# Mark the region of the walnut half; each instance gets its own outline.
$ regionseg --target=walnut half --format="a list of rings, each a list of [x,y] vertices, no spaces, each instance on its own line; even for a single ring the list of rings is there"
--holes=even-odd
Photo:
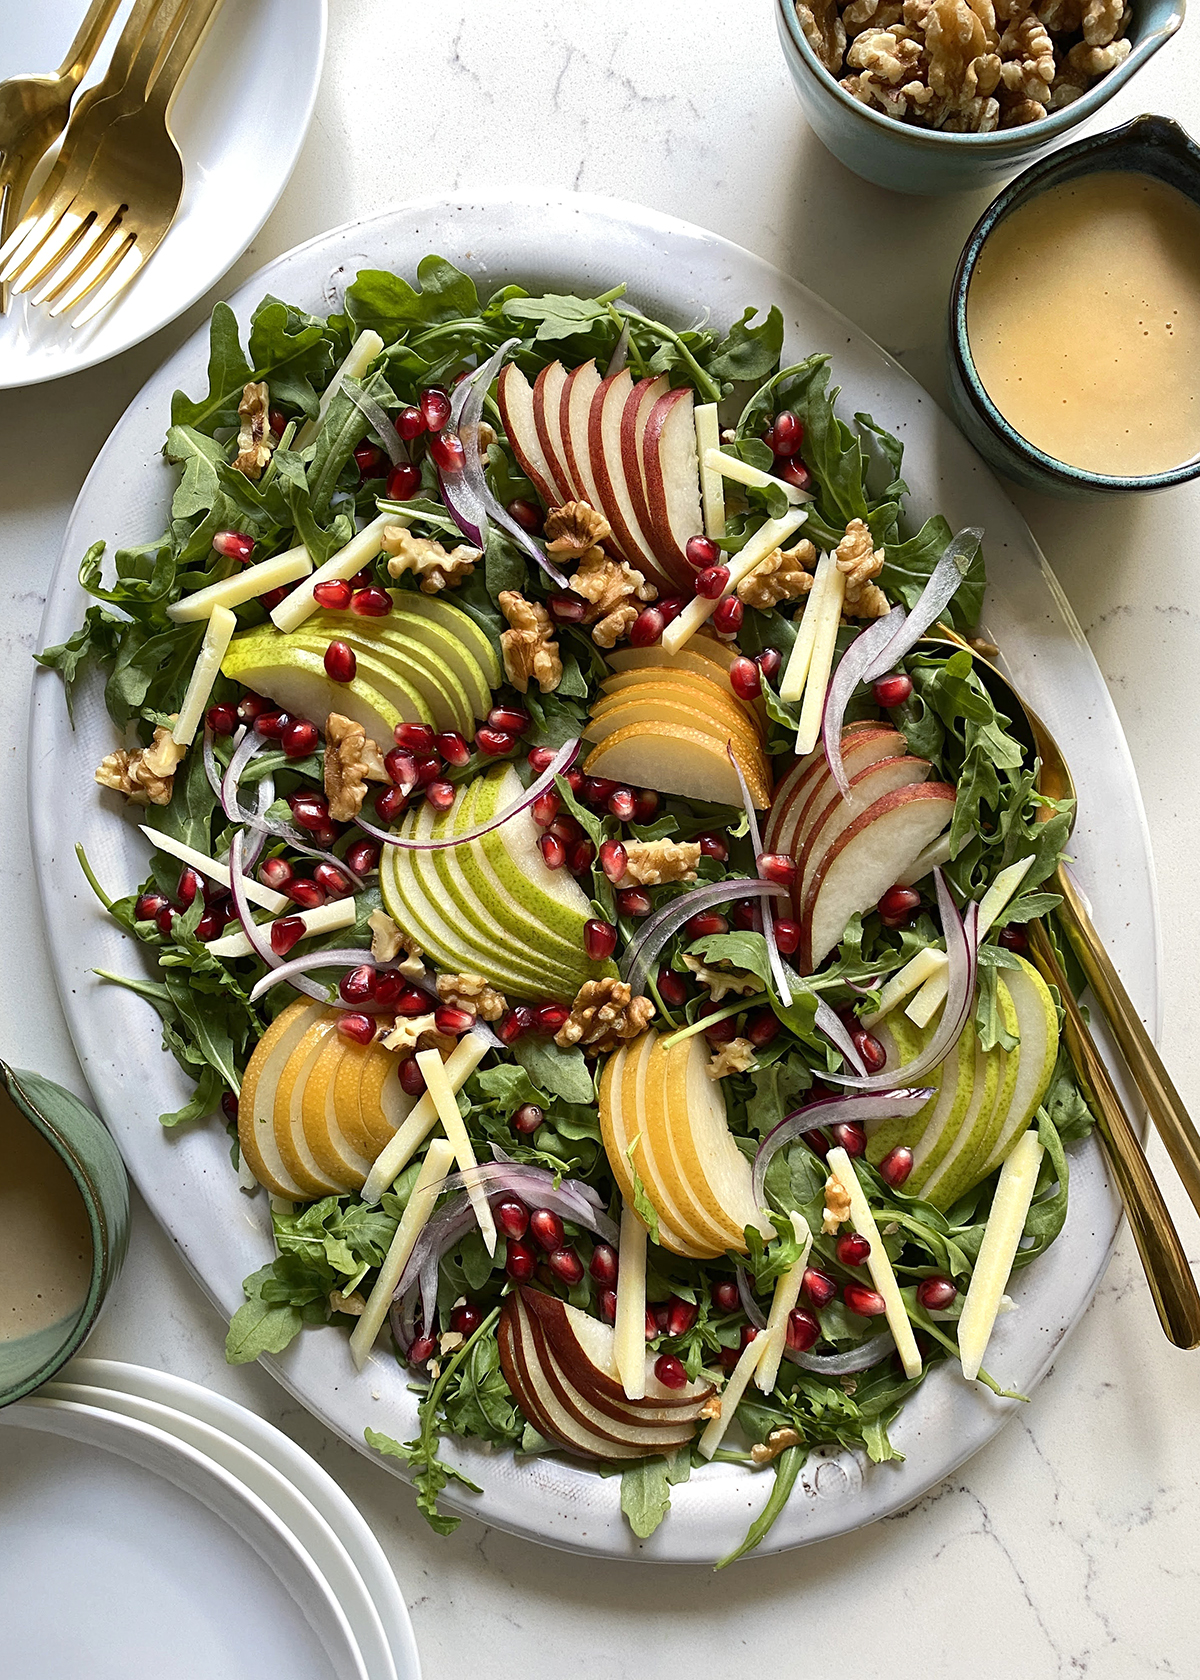
[[[627,982],[607,977],[585,982],[576,996],[568,1019],[556,1035],[555,1041],[562,1049],[578,1045],[591,1055],[607,1053],[615,1049],[622,1041],[635,1038],[649,1026],[655,1007],[649,998],[633,996]]]

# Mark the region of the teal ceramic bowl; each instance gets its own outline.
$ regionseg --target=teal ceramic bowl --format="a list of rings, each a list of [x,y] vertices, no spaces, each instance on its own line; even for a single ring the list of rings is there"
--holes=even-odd
[[[854,100],[820,64],[802,31],[792,0],[775,0],[777,24],[785,59],[807,120],[823,143],[850,170],[876,184],[909,194],[934,195],[992,187],[1034,162],[1095,113],[1171,38],[1183,21],[1185,0],[1136,0],[1130,35],[1133,46],[1127,59],[1073,103],[1037,122],[1020,128],[985,135],[945,133],[901,123]]]
[[[1200,477],[1200,456],[1162,473],[1137,477],[1110,477],[1068,465],[1038,449],[1013,428],[991,401],[977,374],[966,329],[969,285],[981,252],[991,233],[1012,211],[1046,189],[1096,171],[1128,171],[1154,176],[1200,204],[1200,149],[1174,121],[1158,116],[1143,116],[1118,129],[1076,142],[1027,170],[994,200],[976,225],[960,257],[950,297],[950,391],[956,419],[972,443],[993,467],[1021,486],[1062,497],[1085,498],[1156,491]]]
[[[113,1139],[96,1116],[68,1091],[34,1073],[11,1069],[0,1061],[0,1080],[17,1110],[62,1160],[85,1209],[92,1245],[91,1275],[87,1294],[79,1309],[49,1328],[19,1338],[0,1341],[0,1407],[15,1401],[47,1381],[79,1348],[94,1325],[125,1257],[129,1227],[129,1187],[123,1161]]]

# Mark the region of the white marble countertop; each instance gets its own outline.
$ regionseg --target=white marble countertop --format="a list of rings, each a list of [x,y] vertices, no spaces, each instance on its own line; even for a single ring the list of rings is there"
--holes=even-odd
[[[988,1448],[904,1515],[838,1541],[712,1575],[699,1569],[657,1571],[554,1554],[467,1521],[449,1541],[430,1534],[404,1487],[315,1425],[263,1371],[224,1366],[221,1324],[140,1202],[127,1269],[88,1351],[166,1368],[234,1396],[280,1424],[340,1478],[379,1533],[407,1595],[429,1680],[477,1670],[535,1680],[667,1680],[693,1664],[711,1672],[850,1673],[987,1680],[1123,1680],[1197,1674],[1197,1363],[1163,1341],[1127,1232],[1093,1306],[1031,1403]],[[988,195],[928,201],[895,197],[848,174],[805,128],[781,59],[769,1],[496,0],[333,0],[329,52],[316,117],[294,178],[253,249],[191,314],[115,362],[65,381],[9,395],[0,410],[0,548],[9,604],[0,627],[3,716],[1,1055],[84,1091],[50,977],[28,853],[24,744],[30,666],[45,589],[72,501],[102,441],[143,381],[227,290],[275,255],[326,228],[419,194],[523,183],[617,195],[705,225],[761,254],[833,300],[941,397],[946,294],[958,251]],[[1142,784],[1159,872],[1163,931],[1164,1055],[1197,1113],[1200,1079],[1194,1052],[1198,801],[1200,610],[1193,607],[1200,483],[1160,496],[1085,507],[1023,495],[1017,499],[1074,605],[1114,694]],[[1092,124],[1106,127],[1153,109],[1200,131],[1195,19]],[[1189,1255],[1200,1259],[1196,1219],[1152,1144]]]

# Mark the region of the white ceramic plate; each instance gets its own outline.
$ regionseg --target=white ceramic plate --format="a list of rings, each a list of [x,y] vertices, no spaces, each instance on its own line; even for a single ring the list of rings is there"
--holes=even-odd
[[[407,1609],[383,1549],[355,1505],[328,1473],[287,1435],[232,1400],[172,1374],[118,1361],[76,1358],[47,1393],[75,1386],[86,1387],[92,1403],[116,1409],[151,1406],[159,1427],[186,1440],[249,1481],[242,1452],[247,1448],[256,1468],[280,1472],[249,1483],[298,1534],[329,1577],[334,1579],[316,1540],[320,1531],[306,1513],[313,1513],[349,1559],[360,1587],[354,1591],[352,1605],[345,1593],[339,1594],[374,1680],[376,1674],[362,1629],[378,1621],[387,1645],[388,1659],[377,1663],[379,1673],[393,1672],[399,1680],[420,1680],[420,1663]],[[306,1532],[302,1534],[294,1519],[293,1494],[302,1499]],[[359,1589],[367,1593],[371,1615],[358,1619]],[[203,1436],[191,1433],[198,1426]]]
[[[0,1412],[0,1625],[4,1630],[4,1672],[14,1680],[126,1680],[130,1676],[169,1674],[173,1680],[257,1680],[264,1674],[287,1674],[297,1680],[371,1680],[345,1616],[324,1575],[287,1525],[236,1476],[171,1433],[103,1408],[33,1396]]]
[[[113,305],[76,332],[70,327],[70,312],[52,320],[24,296],[13,300],[8,314],[0,317],[0,389],[36,384],[96,365],[146,339],[184,311],[214,283],[248,247],[277,202],[293,170],[312,115],[324,56],[328,0],[227,0],[178,95],[172,125],[185,165],[185,190],[177,218],[149,264]],[[7,5],[0,37],[0,78],[57,68],[86,9],[86,0],[40,0],[34,5]],[[132,0],[126,0],[83,86],[100,81]]]
[[[992,585],[986,615],[989,632],[1007,651],[1015,678],[1057,733],[1073,767],[1083,806],[1073,847],[1102,932],[1143,1015],[1156,1019],[1156,905],[1147,834],[1136,781],[1115,712],[1085,639],[1022,520],[957,430],[897,364],[821,299],[749,253],[694,227],[606,199],[531,197],[419,202],[321,237],[267,267],[230,300],[243,321],[266,290],[315,311],[362,265],[392,268],[411,276],[421,255],[435,249],[473,273],[486,291],[515,279],[532,288],[602,290],[623,279],[640,307],[683,324],[709,311],[718,323],[738,317],[747,303],[780,305],[788,326],[787,361],[821,348],[832,352],[846,412],[867,409],[905,439],[914,518],[940,508],[954,525],[985,525]],[[135,819],[92,788],[92,770],[114,741],[97,684],[79,695],[72,735],[56,677],[38,673],[31,723],[30,764],[34,850],[58,986],[85,1073],[142,1191],[212,1300],[227,1317],[241,1301],[241,1281],[271,1253],[265,1197],[249,1201],[235,1188],[224,1131],[215,1124],[164,1137],[154,1117],[184,1101],[190,1087],[159,1045],[158,1026],[135,996],[91,979],[93,968],[138,968],[141,954],[104,918],[78,872],[73,843],[83,840],[100,881],[123,893],[143,878],[146,852]],[[767,1476],[721,1465],[674,1491],[671,1515],[647,1543],[632,1538],[619,1512],[619,1483],[555,1458],[526,1461],[449,1442],[447,1455],[484,1488],[481,1496],[450,1492],[447,1505],[544,1543],[587,1552],[679,1562],[712,1561],[734,1546],[770,1491]],[[774,1551],[851,1530],[910,1503],[991,1438],[1013,1409],[943,1367],[934,1372],[893,1430],[905,1463],[865,1469],[849,1453],[813,1461],[766,1545]],[[84,607],[75,568],[89,542],[144,541],[161,528],[173,480],[159,453],[172,390],[202,387],[207,339],[199,333],[149,382],[102,450],[76,505],[48,600],[42,643],[58,643],[76,627]],[[1107,1261],[1119,1214],[1094,1143],[1074,1152],[1069,1222],[1057,1244],[1013,1286],[1021,1309],[1001,1321],[988,1363],[1004,1383],[1028,1395],[1090,1300]],[[381,1346],[360,1376],[354,1373],[342,1331],[308,1330],[270,1368],[300,1401],[360,1448],[367,1424],[406,1439],[415,1427],[415,1401],[391,1353]],[[76,795],[65,822],[62,788]]]

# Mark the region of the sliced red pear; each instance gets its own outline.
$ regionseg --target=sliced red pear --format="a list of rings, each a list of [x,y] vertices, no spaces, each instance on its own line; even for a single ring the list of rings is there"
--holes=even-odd
[[[643,469],[650,512],[651,534],[658,554],[670,572],[683,583],[695,575],[685,553],[688,541],[704,530],[699,487],[699,467],[694,418],[694,393],[689,386],[669,391],[656,402],[648,418],[642,442]]]
[[[670,1422],[669,1414],[701,1407],[713,1391],[711,1385],[695,1382],[682,1389],[669,1389],[653,1375],[654,1356],[647,1355],[646,1392],[644,1400],[633,1402],[626,1397],[617,1372],[614,1347],[616,1338],[613,1327],[546,1293],[522,1285],[520,1292],[527,1310],[536,1317],[558,1364],[571,1382],[597,1406],[604,1402],[626,1408],[636,1406],[649,1421]]]
[[[810,887],[808,904],[800,916],[801,940],[798,954],[802,972],[811,974],[839,942],[852,916],[873,906],[917,854],[937,837],[951,820],[955,799],[955,788],[939,782],[901,787],[878,800],[850,824],[823,858]]]
[[[564,382],[560,397],[560,425],[567,465],[572,481],[580,490],[583,498],[597,511],[603,512],[589,448],[588,422],[593,398],[602,380],[593,361],[571,371]]]
[[[845,799],[835,785],[828,786],[824,806],[814,812],[807,825],[803,821],[796,835],[798,874],[793,896],[795,904],[802,909],[806,901],[808,889],[820,864],[845,829],[864,811],[889,792],[899,788],[925,782],[932,768],[928,761],[907,755],[883,758],[850,776],[850,799]]]
[[[818,761],[809,765],[807,772],[793,781],[782,797],[777,791],[764,849],[797,857],[817,816],[822,813],[832,794],[837,791],[822,750]],[[848,778],[881,759],[904,756],[907,749],[904,737],[887,726],[877,726],[873,729],[859,731],[849,739],[843,734],[843,760]]]
[[[573,482],[566,459],[565,446],[561,430],[561,394],[568,375],[560,362],[554,362],[540,372],[533,388],[533,405],[536,430],[543,454],[552,471],[554,479],[562,491],[562,501],[579,499],[580,494]]]
[[[520,467],[548,507],[559,506],[566,498],[542,447],[535,422],[533,389],[522,371],[512,363],[507,363],[501,370],[498,383],[498,401],[506,433]]]
[[[530,1313],[528,1321],[540,1368],[547,1379],[551,1396],[568,1414],[609,1444],[640,1450],[643,1454],[671,1452],[691,1438],[695,1431],[698,1414],[678,1413],[666,1423],[650,1422],[641,1414],[638,1404],[627,1400],[623,1409],[607,1402],[607,1410],[596,1404],[571,1383],[556,1360],[537,1320]]]
[[[620,437],[621,462],[630,499],[640,530],[647,541],[661,571],[672,579],[674,574],[663,562],[654,532],[644,473],[642,447],[647,422],[655,404],[671,388],[668,376],[660,375],[653,378],[645,378],[632,385],[621,416]]]
[[[588,419],[588,451],[600,506],[612,529],[615,541],[627,560],[660,588],[670,590],[674,585],[658,564],[649,538],[642,529],[626,477],[621,448],[622,417],[633,386],[632,376],[627,369],[602,381],[594,393]]]

